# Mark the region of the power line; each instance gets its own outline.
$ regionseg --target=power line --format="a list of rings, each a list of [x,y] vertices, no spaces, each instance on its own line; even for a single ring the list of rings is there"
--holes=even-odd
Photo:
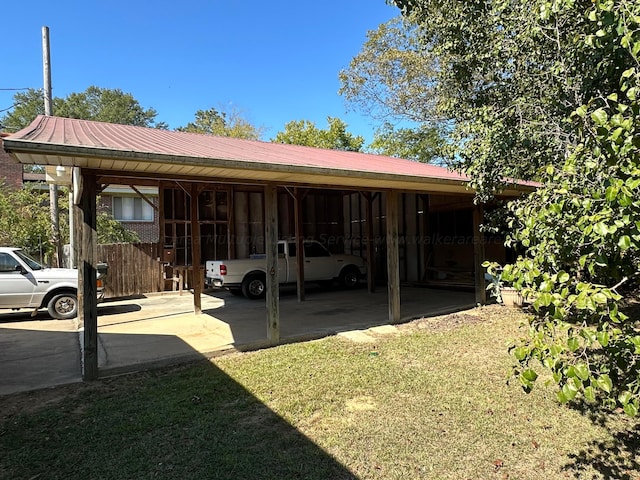
[[[29,87],[25,88],[0,88],[0,91],[15,91],[28,90],[31,88]]]

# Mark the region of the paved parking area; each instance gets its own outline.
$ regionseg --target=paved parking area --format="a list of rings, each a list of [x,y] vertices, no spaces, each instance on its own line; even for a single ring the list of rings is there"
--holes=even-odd
[[[99,368],[103,376],[212,356],[231,350],[248,350],[268,345],[265,301],[253,301],[222,291],[208,293],[202,296],[202,315],[193,315],[193,296],[186,291],[182,296],[171,293],[101,303],[98,308]],[[80,344],[83,334],[75,329],[75,322],[50,320],[44,311],[32,320],[28,311],[0,314],[0,395],[81,380],[80,361]],[[281,291],[280,303],[281,340],[294,341],[321,337],[347,331],[366,329],[388,323],[387,291],[383,288],[371,295],[364,289],[351,291],[308,289],[305,302],[298,302],[294,289]],[[403,287],[401,297],[401,311],[403,320],[439,314],[474,307],[474,294],[469,292]]]

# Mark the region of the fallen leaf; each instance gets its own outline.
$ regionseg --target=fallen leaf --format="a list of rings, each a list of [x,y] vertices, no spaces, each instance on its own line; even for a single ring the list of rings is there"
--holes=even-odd
[[[538,449],[540,445],[540,444],[534,440],[533,439],[532,444],[535,449]]]
[[[504,466],[504,461],[501,459],[497,459],[493,461],[493,464],[496,470],[496,471]]]

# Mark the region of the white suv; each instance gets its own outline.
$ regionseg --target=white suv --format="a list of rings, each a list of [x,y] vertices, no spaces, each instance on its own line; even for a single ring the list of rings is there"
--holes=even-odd
[[[56,268],[46,268],[28,256],[18,248],[0,247],[0,308],[12,309],[29,308],[34,308],[33,316],[38,309],[47,308],[49,314],[56,319],[67,319],[74,318],[77,314],[78,271],[74,269]],[[103,278],[98,274],[97,285],[98,301],[102,300],[104,296]]]

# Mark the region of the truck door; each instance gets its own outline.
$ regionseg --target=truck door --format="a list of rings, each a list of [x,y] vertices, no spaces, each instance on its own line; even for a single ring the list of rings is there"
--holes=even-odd
[[[310,281],[327,280],[333,278],[335,266],[329,257],[331,257],[330,252],[323,246],[316,242],[304,242],[304,263],[305,281]]]
[[[286,272],[286,282],[290,283],[296,281],[297,275],[297,265],[296,242],[287,242],[287,252],[286,257],[287,261]]]
[[[290,269],[291,259],[287,255],[285,251],[286,242],[278,242],[278,279],[280,284],[285,283],[291,281],[290,273]]]
[[[23,274],[24,268],[18,261],[18,260],[8,253],[0,252],[0,308],[14,308],[31,306],[31,301],[37,282],[31,271]]]

